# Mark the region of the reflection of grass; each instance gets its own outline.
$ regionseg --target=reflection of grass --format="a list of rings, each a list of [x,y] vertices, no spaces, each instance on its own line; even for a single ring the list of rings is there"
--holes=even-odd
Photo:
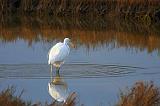
[[[98,45],[105,45],[110,46],[114,48],[124,47],[128,49],[136,48],[137,51],[142,51],[146,50],[150,53],[156,50],[160,50],[160,31],[159,33],[160,28],[157,26],[151,25],[153,26],[148,26],[141,24],[118,19],[113,19],[109,18],[101,19],[97,18],[95,19],[85,18],[87,19],[79,18],[73,18],[69,19],[65,18],[45,17],[42,18],[38,17],[20,17],[22,18],[14,17],[4,17],[4,19],[0,26],[0,40],[4,42],[10,42],[15,41],[18,39],[22,39],[26,41],[31,45],[33,41],[34,42],[40,41],[51,42],[55,39],[64,39],[67,35],[74,40],[77,40],[82,44],[89,48],[94,48]]]
[[[119,102],[118,102],[117,106],[160,106],[160,89],[157,87],[151,82],[151,83],[138,82],[130,89],[126,91],[128,92],[123,92],[121,93]]]

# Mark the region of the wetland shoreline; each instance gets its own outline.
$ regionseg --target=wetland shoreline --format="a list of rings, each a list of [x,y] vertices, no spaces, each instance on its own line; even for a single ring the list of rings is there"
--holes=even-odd
[[[139,1],[133,0],[1,0],[0,3],[0,14],[4,15],[15,14],[25,14],[41,16],[46,16],[44,15],[53,16],[63,16],[78,17],[82,16],[95,17],[117,17],[117,16],[124,19],[129,18],[133,19],[134,20],[138,20],[147,23],[156,22],[160,20],[160,1],[158,0],[143,0]]]

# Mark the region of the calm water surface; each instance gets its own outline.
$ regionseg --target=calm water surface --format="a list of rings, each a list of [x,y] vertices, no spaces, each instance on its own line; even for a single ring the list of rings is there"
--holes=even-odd
[[[160,34],[154,30],[153,26],[137,26],[132,23],[117,23],[116,20],[97,20],[93,21],[87,20],[76,20],[70,21],[63,19],[51,19],[52,21],[41,20],[37,19],[28,19],[24,18],[15,22],[13,19],[8,22],[3,22],[1,27],[0,44],[0,91],[10,85],[16,86],[19,93],[23,88],[25,92],[22,97],[25,100],[30,100],[35,103],[39,101],[43,102],[48,101],[49,103],[53,100],[48,91],[48,84],[50,81],[50,66],[47,65],[47,55],[49,48],[57,42],[62,41],[67,34],[71,38],[76,45],[76,48],[72,49],[69,56],[60,70],[60,74],[63,79],[67,83],[69,92],[76,92],[78,96],[77,97],[79,102],[88,106],[105,105],[114,104],[118,99],[118,95],[120,90],[132,85],[137,81],[154,81],[156,85],[160,85]]]

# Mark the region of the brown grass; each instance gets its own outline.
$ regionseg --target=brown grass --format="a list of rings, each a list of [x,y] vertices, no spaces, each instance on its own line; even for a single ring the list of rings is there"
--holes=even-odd
[[[28,106],[31,104],[28,102],[24,102],[26,101],[21,100],[21,96],[23,92],[23,90],[19,96],[15,96],[15,89],[12,85],[12,87],[8,87],[7,89],[0,92],[0,105],[3,106]]]
[[[116,105],[117,106],[160,106],[160,88],[159,88],[152,82],[148,82],[138,81],[140,82],[136,82],[132,88],[128,89],[126,90],[128,91],[121,92],[120,97],[120,99]],[[0,92],[0,105],[3,106],[75,106],[77,105],[77,101],[76,100],[77,96],[75,92],[71,93],[69,97],[68,98],[65,103],[59,103],[55,101],[54,100],[51,104],[45,103],[47,104],[42,104],[41,102],[33,104],[30,102],[25,101],[21,99],[21,94],[22,96],[23,90],[19,96],[15,96],[15,88],[13,87],[8,87],[8,88]]]
[[[153,84],[153,82],[148,83],[146,82],[138,82],[130,89],[126,91],[128,92],[122,92],[120,96],[120,99],[117,105],[118,106],[160,106],[160,89]]]
[[[21,91],[20,95],[16,96],[15,94],[16,90],[15,87],[11,86],[12,87],[9,87],[0,92],[0,106],[76,106],[77,103],[76,98],[77,96],[75,92],[71,93],[67,99],[65,103],[60,103],[56,101],[54,101],[50,104],[47,103],[47,102],[44,104],[40,103],[42,102],[34,103],[34,104],[28,101],[25,101],[21,99],[21,95],[23,94],[23,89],[22,92]]]
[[[157,11],[160,5],[159,6],[160,1],[158,0],[0,0],[0,13],[3,14],[10,14],[14,13],[23,14],[32,14],[32,13],[43,16],[43,15],[47,15],[70,16],[79,16],[83,15],[96,16],[102,16],[109,15],[113,16],[114,15],[118,15],[134,17],[148,16],[154,18],[155,14]]]

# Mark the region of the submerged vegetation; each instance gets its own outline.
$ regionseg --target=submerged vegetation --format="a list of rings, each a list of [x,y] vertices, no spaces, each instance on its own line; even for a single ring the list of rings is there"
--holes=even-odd
[[[128,91],[121,92],[119,101],[118,102],[116,105],[117,106],[159,106],[160,104],[160,88],[156,87],[153,82],[143,82],[141,81],[136,83],[135,84],[132,88],[128,89],[126,90]],[[44,106],[76,106],[76,93],[72,93],[68,98],[65,103],[59,103],[55,101],[54,101],[50,104],[47,103],[43,104],[39,102],[40,103],[32,104],[31,102],[25,101],[21,99],[21,96],[23,92],[18,96],[16,96],[14,95],[15,91],[16,90],[12,88],[14,87],[8,87],[8,88],[0,92],[0,104],[3,106]]]

